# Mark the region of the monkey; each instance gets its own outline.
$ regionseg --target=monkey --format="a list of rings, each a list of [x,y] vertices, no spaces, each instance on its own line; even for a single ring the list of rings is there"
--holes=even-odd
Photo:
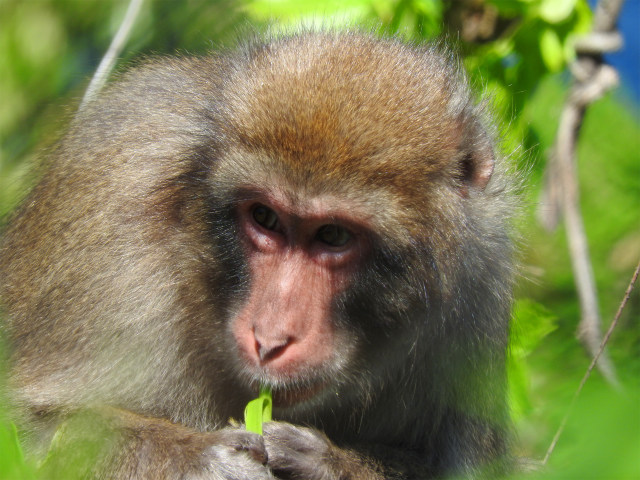
[[[508,467],[511,430],[506,399],[506,363],[514,266],[511,181],[486,107],[475,98],[459,60],[444,45],[410,45],[398,39],[352,30],[311,30],[254,38],[237,47],[205,55],[149,58],[123,72],[75,115],[62,139],[47,153],[41,177],[5,228],[0,253],[1,294],[10,367],[8,385],[24,447],[54,479],[73,457],[80,478],[151,479],[422,479],[456,475],[493,478]],[[262,386],[272,390],[274,420],[265,424],[263,436],[244,430],[241,412]],[[83,460],[78,452],[87,444],[93,453]]]

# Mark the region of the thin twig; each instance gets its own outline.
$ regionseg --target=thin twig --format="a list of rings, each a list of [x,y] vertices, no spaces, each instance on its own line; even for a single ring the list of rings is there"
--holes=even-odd
[[[116,63],[117,59],[129,37],[133,26],[141,9],[144,0],[130,0],[127,10],[121,24],[108,49],[101,61],[87,89],[80,105],[80,110],[103,88]]]
[[[638,278],[640,271],[640,262],[639,262],[628,286],[622,301],[613,320],[600,344],[598,351],[592,360],[580,383],[578,388],[574,394],[569,407],[563,418],[559,427],[548,449],[542,462],[543,465],[546,465],[565,427],[569,417],[572,412],[578,397],[596,365],[600,357],[603,353],[613,331],[616,327],[620,317],[630,297],[632,291]]]

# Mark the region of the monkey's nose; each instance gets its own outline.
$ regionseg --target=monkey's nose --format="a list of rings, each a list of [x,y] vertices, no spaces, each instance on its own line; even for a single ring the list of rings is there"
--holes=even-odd
[[[260,339],[256,337],[255,340],[255,348],[261,362],[262,363],[274,360],[283,354],[287,348],[292,342],[293,338],[289,337],[282,339]]]

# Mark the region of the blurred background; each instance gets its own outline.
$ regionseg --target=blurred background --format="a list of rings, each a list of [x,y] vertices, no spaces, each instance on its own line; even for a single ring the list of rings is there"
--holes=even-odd
[[[479,97],[487,98],[502,129],[502,152],[523,176],[522,213],[517,222],[521,264],[514,315],[509,371],[511,403],[516,432],[515,453],[535,461],[542,459],[591,360],[574,335],[581,315],[563,225],[551,231],[542,227],[537,217],[547,162],[556,137],[559,117],[572,80],[568,67],[575,58],[573,41],[591,29],[593,0],[256,0],[205,0],[165,1],[146,0],[115,69],[121,69],[139,56],[180,52],[194,55],[232,46],[247,33],[302,24],[365,27],[420,43],[444,36],[460,52]],[[19,201],[33,180],[30,173],[41,152],[53,144],[73,114],[92,75],[113,38],[129,5],[125,0],[0,0],[0,216],[5,217]],[[622,84],[588,107],[577,149],[581,206],[604,329],[612,322],[640,256],[640,0],[627,0],[619,24],[625,43],[621,51],[605,56],[621,72]],[[634,290],[607,347],[622,387],[614,388],[596,370],[587,381],[545,470],[516,478],[575,479],[640,479],[640,294]],[[32,466],[20,464],[18,453],[12,455],[11,432],[0,430],[0,478],[33,478]]]

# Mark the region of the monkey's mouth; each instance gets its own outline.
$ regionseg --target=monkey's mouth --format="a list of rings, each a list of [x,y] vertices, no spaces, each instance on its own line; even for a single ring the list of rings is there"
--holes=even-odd
[[[273,407],[284,408],[292,407],[309,401],[320,395],[323,390],[327,387],[327,382],[319,381],[310,385],[300,386],[289,386],[277,387],[272,390]]]

